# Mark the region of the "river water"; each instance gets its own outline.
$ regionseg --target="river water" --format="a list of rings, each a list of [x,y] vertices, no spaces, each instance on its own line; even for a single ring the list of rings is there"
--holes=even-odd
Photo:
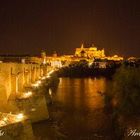
[[[60,78],[60,81],[58,86],[55,90],[51,89],[49,91],[52,99],[52,103],[49,107],[50,118],[48,121],[44,121],[37,123],[33,125],[33,129],[34,133],[38,140],[97,140],[115,140],[114,136],[113,138],[112,127],[110,117],[104,110],[104,93],[106,89],[107,83],[108,81],[104,78]]]

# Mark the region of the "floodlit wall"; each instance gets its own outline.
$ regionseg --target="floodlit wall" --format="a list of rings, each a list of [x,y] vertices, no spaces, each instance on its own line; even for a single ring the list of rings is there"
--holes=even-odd
[[[47,71],[47,67],[38,65],[40,64],[29,64],[11,63],[1,63],[0,66],[0,111],[6,113],[10,112],[17,113],[21,111],[25,111],[24,112],[28,117],[30,120],[35,122],[36,121],[47,119],[49,115],[48,114],[47,106],[46,102],[45,95],[38,95],[38,97],[32,97],[28,99],[24,99],[18,100],[17,96],[18,97],[24,93],[25,87],[30,87],[32,83],[33,83],[37,80],[39,80],[40,76],[41,76],[45,75]],[[34,109],[35,107],[35,111],[31,111]]]
[[[27,64],[9,63],[1,63],[0,66],[0,92],[1,100],[5,101],[8,100],[11,94],[20,94],[25,86],[29,85],[34,82],[41,76],[41,72],[40,72],[41,67],[37,64]]]

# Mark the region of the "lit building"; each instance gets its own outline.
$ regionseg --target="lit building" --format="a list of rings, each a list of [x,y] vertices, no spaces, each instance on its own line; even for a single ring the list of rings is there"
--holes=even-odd
[[[113,56],[109,57],[111,56],[106,57],[106,59],[116,61],[122,61],[123,59],[123,57],[116,55]]]
[[[44,51],[41,52],[41,57],[43,60],[43,64],[46,64],[46,52]]]
[[[50,66],[57,68],[59,68],[63,66],[67,66],[73,62],[77,62],[83,60],[85,60],[89,62],[92,61],[92,62],[97,60],[105,60],[122,61],[123,59],[124,58],[117,55],[109,56],[105,56],[105,52],[104,49],[100,50],[98,50],[93,44],[92,46],[88,48],[84,47],[83,43],[80,48],[76,48],[76,50],[74,55],[66,55],[58,56],[56,52],[54,52],[52,56],[47,56],[45,51],[42,51],[41,53],[41,57],[30,57],[28,58],[28,62],[32,63],[45,64],[49,65]],[[105,63],[101,63],[98,65],[100,65],[99,67],[103,68],[107,67],[104,65],[106,65]]]
[[[93,58],[104,58],[105,56],[105,54],[104,49],[100,50],[97,50],[97,46],[96,48],[93,44],[91,47],[87,48],[85,48],[83,44],[82,44],[80,48],[76,48],[75,55],[76,57],[80,57]]]

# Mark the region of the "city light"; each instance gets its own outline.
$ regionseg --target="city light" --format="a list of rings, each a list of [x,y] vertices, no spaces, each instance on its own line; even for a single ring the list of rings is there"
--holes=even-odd
[[[50,78],[52,76],[48,75],[47,78]]]
[[[23,120],[24,116],[21,112],[20,114],[16,115],[16,119],[19,120]]]
[[[31,85],[34,87],[39,87],[41,83],[41,80],[37,80],[39,81],[35,81],[37,82]]]
[[[55,70],[51,70],[50,73],[49,71],[46,77],[46,78],[50,78],[51,76],[51,74],[53,74]]]
[[[7,121],[8,120],[6,116],[5,118],[4,116],[3,121]]]
[[[51,97],[52,93],[52,90],[50,88],[49,90],[49,94]]]
[[[49,71],[47,75],[51,75],[54,71],[55,70],[51,70],[50,73]]]
[[[28,98],[32,96],[32,92],[30,91],[26,92],[25,92],[22,97],[24,98]]]
[[[41,84],[41,81],[39,80],[36,82],[39,84]]]
[[[38,87],[40,85],[37,83],[32,84],[33,87]]]
[[[32,113],[33,112],[37,110],[34,108],[31,109]]]
[[[11,124],[19,122],[24,120],[25,116],[21,113],[20,113],[16,115],[9,113],[0,113],[1,117],[0,122],[0,127],[5,126],[9,124]]]
[[[92,66],[93,62],[89,62],[88,65],[90,68]]]
[[[44,76],[40,79],[45,80],[47,78]]]

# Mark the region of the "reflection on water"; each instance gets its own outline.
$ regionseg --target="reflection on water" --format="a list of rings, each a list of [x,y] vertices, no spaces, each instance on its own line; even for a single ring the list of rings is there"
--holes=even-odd
[[[64,140],[62,139],[71,140],[94,140],[98,139],[105,140],[103,139],[112,140],[111,127],[109,116],[106,115],[103,110],[104,104],[104,93],[106,88],[106,84],[107,82],[105,78],[98,78],[100,79],[94,78],[62,78],[57,89],[58,90],[53,90],[56,92],[48,91],[50,92],[52,97],[53,103],[49,108],[50,116],[52,120],[51,125],[50,123],[48,128],[48,121],[41,123],[35,125],[34,128],[35,135],[40,136],[40,138],[48,139],[53,140],[57,139]],[[46,135],[40,131],[45,131]]]
[[[73,109],[87,109],[91,110],[99,108],[101,108],[104,106],[103,97],[104,96],[101,96],[102,92],[103,94],[105,90],[106,80],[103,78],[99,79],[93,78],[74,79],[66,78],[64,78],[60,80],[60,83],[58,89],[56,93],[55,99],[60,102],[64,104],[65,106],[69,106],[73,107]]]

